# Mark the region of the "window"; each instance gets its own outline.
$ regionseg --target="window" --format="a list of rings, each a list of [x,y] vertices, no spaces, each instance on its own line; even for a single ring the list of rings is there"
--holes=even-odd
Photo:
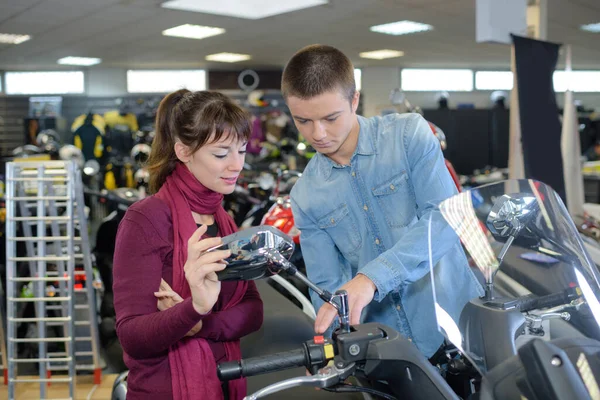
[[[354,76],[356,88],[356,90],[360,92],[362,87],[362,70],[358,68],[355,68],[354,71]]]
[[[169,93],[177,90],[183,88],[193,91],[206,90],[206,70],[127,70],[127,91],[130,93]]]
[[[85,92],[84,75],[83,71],[56,71],[52,72],[6,72],[5,77],[5,93],[11,95],[57,94],[81,94]]]
[[[556,92],[564,92],[569,89],[576,93],[589,92],[600,92],[600,71],[581,71],[583,70],[567,72],[562,70],[560,71],[555,71],[553,78],[554,88]]]
[[[473,71],[461,69],[403,69],[401,72],[401,86],[403,91],[473,91]]]
[[[513,75],[511,71],[479,71],[475,73],[475,88],[478,90],[512,90],[513,86]]]

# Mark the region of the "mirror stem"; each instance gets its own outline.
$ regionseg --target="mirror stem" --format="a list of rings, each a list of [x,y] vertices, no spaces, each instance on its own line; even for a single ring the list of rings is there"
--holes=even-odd
[[[308,279],[305,275],[298,271],[296,267],[278,252],[274,250],[268,250],[266,253],[267,258],[280,270],[284,271],[290,275],[294,276],[304,283],[320,297],[324,301],[332,305],[337,310],[342,331],[350,333],[348,296],[346,290],[338,290],[332,295],[329,291],[323,290]]]

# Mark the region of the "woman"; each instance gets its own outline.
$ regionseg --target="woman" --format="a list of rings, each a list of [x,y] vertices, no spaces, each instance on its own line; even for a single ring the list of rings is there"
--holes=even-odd
[[[156,132],[148,165],[151,195],[131,206],[120,225],[117,237],[114,260],[113,284],[117,334],[124,350],[124,360],[130,371],[128,377],[128,399],[242,399],[246,391],[245,379],[222,384],[216,376],[216,363],[240,358],[239,339],[260,328],[263,318],[262,302],[253,282],[219,282],[215,273],[225,268],[229,251],[202,252],[221,243],[221,237],[231,234],[237,229],[232,219],[221,206],[224,194],[231,193],[243,166],[247,142],[251,132],[250,117],[227,97],[217,92],[194,92],[180,90],[165,97],[159,106],[156,123]]]

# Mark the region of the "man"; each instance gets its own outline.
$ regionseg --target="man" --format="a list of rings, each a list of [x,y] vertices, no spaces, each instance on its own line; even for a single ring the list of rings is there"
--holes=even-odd
[[[429,265],[428,227],[431,219],[434,244],[432,254],[436,267],[436,294],[443,293],[444,307],[456,321],[464,304],[481,293],[481,288],[469,268],[458,238],[434,206],[458,192],[446,168],[439,143],[425,120],[418,114],[394,114],[369,119],[356,115],[359,97],[355,87],[353,65],[343,53],[331,46],[313,45],[299,50],[287,64],[282,77],[282,92],[300,134],[319,152],[309,163],[290,194],[296,226],[300,229],[302,249],[309,277],[319,285],[332,292],[344,288],[348,293],[351,324],[376,321],[392,327],[414,342],[425,356],[431,357],[440,347],[444,339],[437,330]],[[325,304],[313,293],[312,300],[318,313],[314,329],[319,333],[330,333],[332,323],[338,324],[335,308]]]

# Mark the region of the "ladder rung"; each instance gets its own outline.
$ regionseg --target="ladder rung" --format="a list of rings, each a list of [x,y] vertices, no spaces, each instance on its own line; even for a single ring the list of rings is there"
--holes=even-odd
[[[9,359],[9,362],[22,363],[29,363],[48,362],[53,362],[51,361],[58,362],[68,362],[72,360],[72,358],[70,357],[66,357],[62,358],[35,358],[15,359],[16,358]]]
[[[65,196],[27,196],[23,197],[7,197],[6,200],[9,201],[47,201],[69,201],[71,197]]]
[[[72,340],[71,337],[54,337],[52,338],[9,338],[9,341],[16,343],[28,343],[49,342],[68,342]]]
[[[90,324],[90,322],[88,321],[75,321],[75,326],[89,326]]]
[[[49,277],[25,277],[13,278],[9,278],[9,281],[18,282],[43,281],[52,281],[50,282],[59,281],[70,281],[70,277],[65,277],[51,276]]]
[[[17,302],[30,302],[45,301],[49,302],[54,301],[68,301],[72,298],[70,297],[44,297],[22,298],[13,298],[15,297],[7,299],[10,301]]]
[[[17,262],[20,261],[68,261],[72,258],[68,256],[40,256],[36,257],[12,257],[8,258],[10,262],[11,261]]]
[[[66,323],[64,322],[48,322],[47,325],[49,327],[62,326]],[[68,322],[70,321],[65,321]]]
[[[77,370],[92,370],[96,369],[96,365],[90,364],[92,365],[76,365],[75,368]],[[67,366],[50,366],[49,365],[48,370],[55,371],[65,371],[69,369],[69,367]]]
[[[75,337],[75,341],[79,342],[88,341],[88,342],[92,340],[92,337]]]
[[[11,178],[7,179],[7,182],[33,182],[37,181],[56,182],[58,179],[58,174],[57,177],[49,178]]]
[[[82,270],[78,271],[74,271],[74,275],[86,275],[86,271],[81,271]]]
[[[93,355],[95,354],[91,351],[78,351],[80,352],[75,352],[75,356],[84,357],[94,356]],[[66,352],[53,352],[48,354],[49,357],[66,357],[68,356]]]
[[[41,237],[8,237],[7,240],[12,241],[67,241],[72,237],[70,236],[43,236]],[[76,238],[73,239],[76,240]]]
[[[11,382],[18,383],[30,383],[45,382],[54,383],[67,382],[71,382],[73,378],[57,378],[45,379],[23,378],[20,378],[16,379],[12,379],[8,380]]]
[[[71,319],[71,317],[47,317],[43,318],[9,318],[9,321],[16,322],[39,322],[43,321],[48,322],[69,322]]]
[[[46,310],[63,310],[64,308],[64,306],[58,305],[47,305],[46,308]]]
[[[75,305],[75,309],[80,310],[85,309],[89,309],[89,305],[85,304],[78,304],[80,305]]]
[[[7,218],[8,220],[17,221],[24,221],[28,222],[37,221],[67,221],[71,220],[71,217],[65,216],[56,216],[54,217],[50,216],[46,216],[44,217],[11,217]]]

